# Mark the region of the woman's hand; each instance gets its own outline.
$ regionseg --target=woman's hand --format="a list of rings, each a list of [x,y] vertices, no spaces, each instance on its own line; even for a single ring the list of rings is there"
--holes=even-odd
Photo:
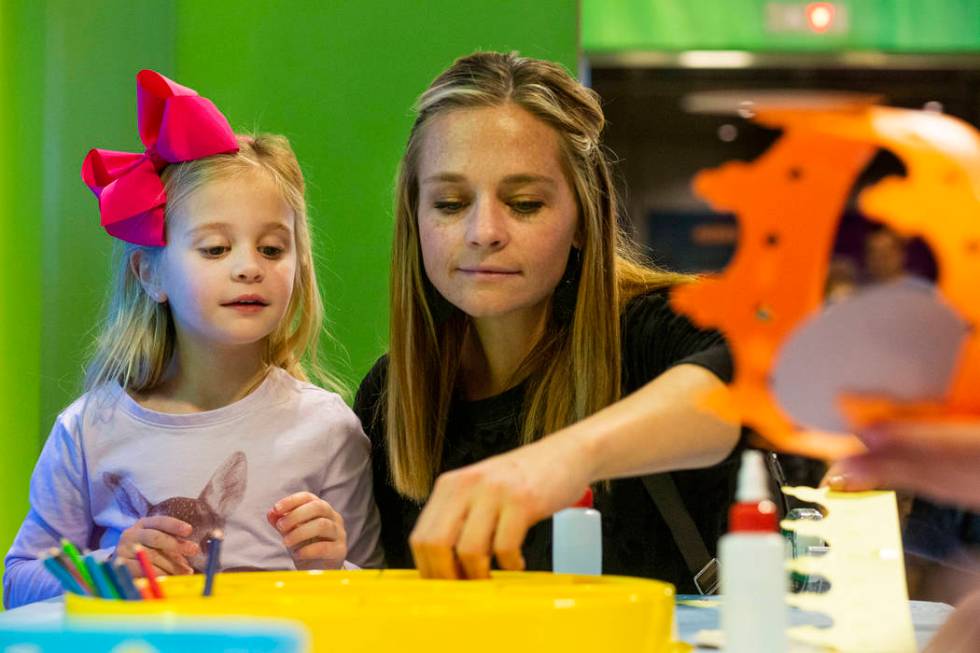
[[[416,565],[422,576],[430,578],[489,578],[491,555],[495,556],[500,567],[507,570],[521,570],[526,566],[520,548],[528,529],[535,523],[572,504],[580,498],[591,481],[590,457],[583,442],[566,434],[547,437],[531,444],[440,476],[409,540]]]
[[[136,558],[135,546],[140,545],[145,549],[156,574],[167,575],[185,575],[194,573],[193,568],[187,563],[187,558],[201,552],[197,543],[182,539],[191,535],[192,527],[185,522],[169,516],[158,515],[139,519],[132,527],[123,531],[115,551],[115,557],[125,563],[134,577],[144,576],[143,571]]]
[[[284,545],[289,551],[298,569],[340,569],[347,555],[346,532],[342,516],[321,498],[309,492],[300,492],[288,496],[277,502],[267,515],[268,522],[280,533]]]
[[[869,452],[837,462],[827,474],[823,482],[835,490],[854,491],[873,489],[881,487],[905,490],[924,495],[941,502],[954,504],[973,510],[980,510],[980,424],[968,422],[898,422],[877,425],[857,434],[867,446]]]

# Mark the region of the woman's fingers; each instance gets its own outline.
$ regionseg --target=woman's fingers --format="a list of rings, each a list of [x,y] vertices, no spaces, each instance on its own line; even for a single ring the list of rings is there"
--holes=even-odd
[[[524,539],[531,524],[524,506],[514,502],[510,502],[502,509],[498,522],[493,544],[493,551],[499,565],[502,569],[513,571],[522,571],[525,567],[525,561],[522,554],[522,546]]]
[[[832,489],[846,491],[858,491],[874,489],[891,489],[904,490],[928,496],[938,501],[955,504],[972,509],[980,509],[980,475],[976,471],[980,466],[964,466],[951,458],[935,459],[921,455],[911,458],[897,451],[878,454],[867,454],[838,462],[828,474],[827,483]]]
[[[464,472],[457,471],[445,474],[437,480],[430,498],[423,510],[409,539],[414,559],[419,570],[423,577],[434,578],[461,578],[462,572],[455,555],[455,549],[469,505],[470,497],[472,492],[471,483]]]
[[[484,579],[490,577],[491,547],[496,529],[500,506],[499,496],[485,488],[481,488],[473,499],[473,505],[466,515],[455,548],[457,558],[464,576],[471,579]]]
[[[439,478],[410,538],[410,543],[416,564],[423,577],[442,578],[487,578],[492,554],[503,569],[522,570],[525,564],[521,551],[524,538],[532,524],[574,501],[590,480],[574,472],[576,465],[563,465],[561,461],[574,460],[582,454],[567,443],[551,437],[538,442],[443,475]],[[556,468],[572,470],[567,474],[555,475]]]

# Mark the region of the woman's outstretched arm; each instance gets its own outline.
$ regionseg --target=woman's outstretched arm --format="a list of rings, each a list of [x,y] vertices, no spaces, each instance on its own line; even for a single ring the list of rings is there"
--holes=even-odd
[[[503,569],[520,570],[525,566],[520,549],[526,534],[531,525],[574,503],[590,483],[602,480],[713,465],[723,460],[734,448],[741,432],[738,425],[718,418],[701,407],[702,398],[710,392],[727,392],[724,384],[712,373],[699,365],[683,364],[673,367],[628,396],[585,419],[536,442],[440,476],[409,540],[417,566],[422,576],[438,578],[488,578],[492,555]]]

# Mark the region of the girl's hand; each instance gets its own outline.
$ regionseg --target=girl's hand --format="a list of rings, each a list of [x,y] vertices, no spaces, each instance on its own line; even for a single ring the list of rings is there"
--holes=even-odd
[[[139,519],[134,525],[123,532],[115,550],[115,557],[124,561],[134,577],[140,577],[144,575],[135,554],[135,545],[139,544],[145,549],[156,573],[163,575],[185,575],[195,573],[186,558],[197,554],[201,551],[197,543],[182,539],[191,535],[192,527],[185,522],[172,517],[159,515]]]
[[[346,534],[343,519],[326,501],[309,492],[300,492],[288,496],[277,502],[267,515],[268,522],[281,534],[283,543],[289,551],[298,569],[340,569],[347,555]]]
[[[520,548],[531,525],[576,502],[592,480],[587,464],[589,457],[575,440],[563,436],[551,437],[440,476],[409,540],[417,568],[424,578],[489,578],[491,554],[503,570],[522,570],[526,566]]]

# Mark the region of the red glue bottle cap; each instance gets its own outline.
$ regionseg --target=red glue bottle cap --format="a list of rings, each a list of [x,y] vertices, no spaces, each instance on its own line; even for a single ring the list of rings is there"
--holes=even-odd
[[[578,508],[593,508],[593,493],[591,488],[586,488],[586,490],[582,497],[571,507]]]
[[[764,500],[757,503],[736,503],[731,506],[729,513],[729,532],[778,532],[777,508],[771,500]]]
[[[742,463],[739,470],[736,502],[731,507],[729,513],[729,532],[778,532],[778,520],[776,507],[769,497],[768,483],[769,479],[763,454],[755,450],[747,450],[742,453]]]

